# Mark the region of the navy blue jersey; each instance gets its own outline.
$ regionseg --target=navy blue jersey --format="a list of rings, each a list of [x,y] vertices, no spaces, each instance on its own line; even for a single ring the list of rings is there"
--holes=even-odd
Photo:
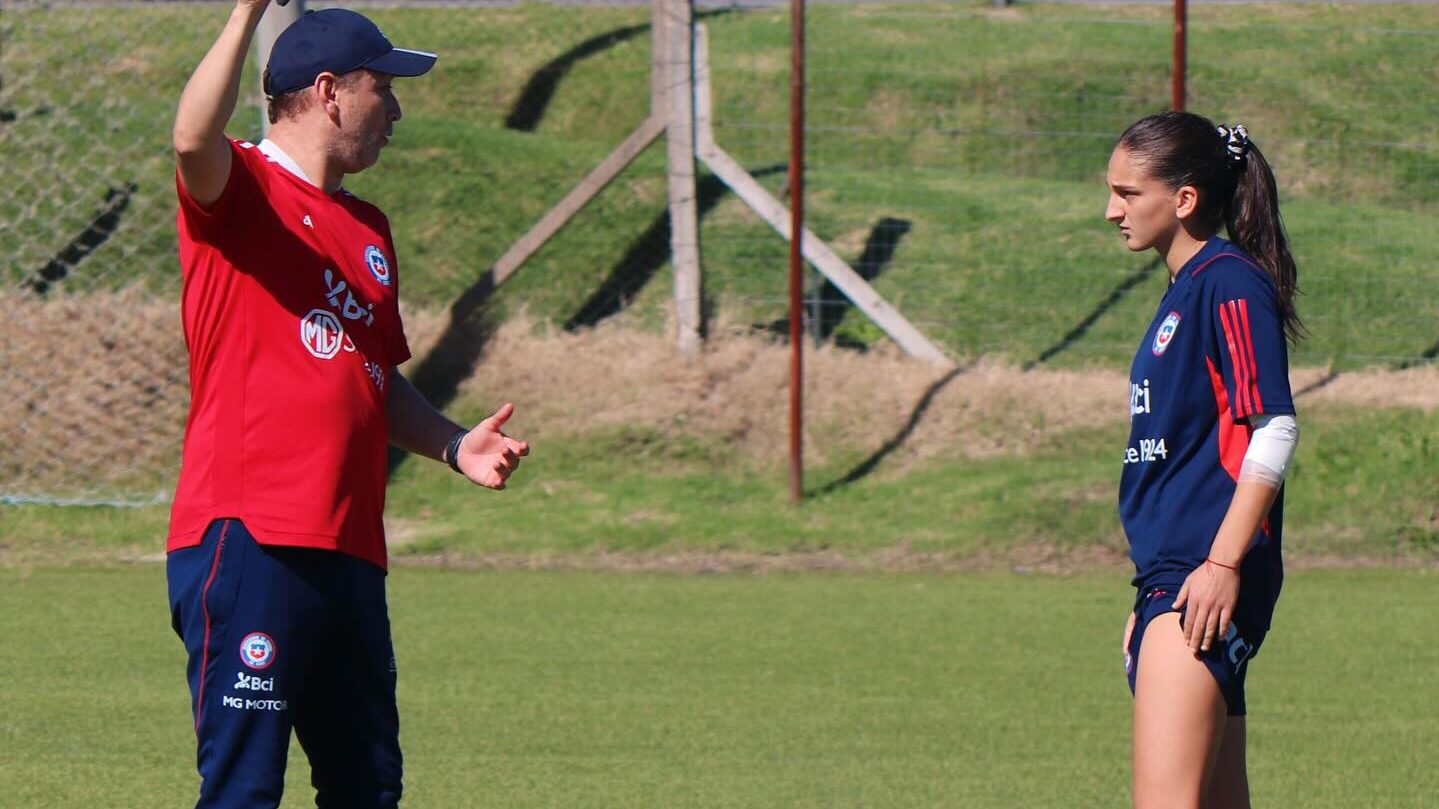
[[[1273,283],[1253,259],[1228,241],[1215,236],[1183,266],[1167,290],[1132,364],[1130,379],[1131,434],[1125,453],[1119,500],[1120,514],[1136,569],[1135,586],[1178,586],[1205,560],[1232,499],[1252,428],[1246,419],[1257,414],[1295,414],[1288,378],[1287,348]],[[1252,541],[1241,567],[1241,605],[1255,611],[1261,627],[1266,630],[1282,577],[1280,554],[1283,501],[1282,487],[1267,519]]]

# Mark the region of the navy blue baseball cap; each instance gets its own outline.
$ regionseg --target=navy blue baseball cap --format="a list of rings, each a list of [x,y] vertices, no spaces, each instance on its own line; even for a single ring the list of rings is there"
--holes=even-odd
[[[362,68],[394,76],[409,77],[425,74],[435,64],[437,54],[394,47],[374,23],[359,13],[344,9],[333,8],[305,13],[278,36],[273,45],[266,70],[264,88],[266,95],[273,98],[288,92],[310,86],[322,71],[338,75]]]

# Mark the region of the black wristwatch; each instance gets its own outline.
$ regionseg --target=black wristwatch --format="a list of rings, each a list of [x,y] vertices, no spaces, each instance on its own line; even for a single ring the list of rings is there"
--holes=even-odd
[[[464,474],[461,469],[458,463],[458,452],[462,441],[468,433],[468,430],[462,429],[458,429],[451,437],[448,441],[445,450],[445,459],[449,466],[457,473]]]

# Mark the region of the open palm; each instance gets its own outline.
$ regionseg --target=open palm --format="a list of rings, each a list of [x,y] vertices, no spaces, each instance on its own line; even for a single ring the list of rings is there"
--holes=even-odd
[[[514,406],[507,402],[492,415],[482,421],[462,439],[456,457],[456,462],[462,473],[474,483],[496,490],[504,489],[507,480],[518,466],[521,458],[529,454],[529,443],[511,438],[502,432],[501,428],[514,412]]]

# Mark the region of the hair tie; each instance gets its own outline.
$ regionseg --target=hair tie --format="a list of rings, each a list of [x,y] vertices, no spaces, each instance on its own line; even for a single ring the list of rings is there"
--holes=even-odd
[[[1246,127],[1242,124],[1236,124],[1232,127],[1218,126],[1217,131],[1224,143],[1225,148],[1232,163],[1236,165],[1242,164],[1251,146]]]

